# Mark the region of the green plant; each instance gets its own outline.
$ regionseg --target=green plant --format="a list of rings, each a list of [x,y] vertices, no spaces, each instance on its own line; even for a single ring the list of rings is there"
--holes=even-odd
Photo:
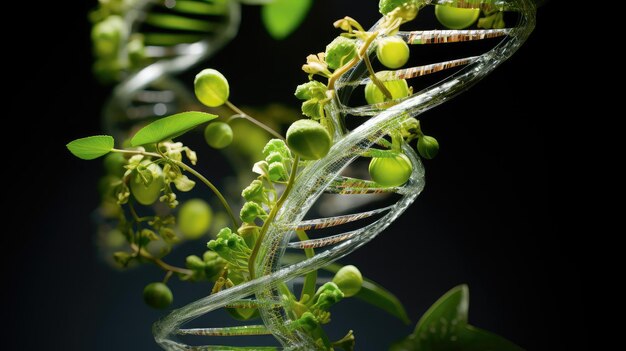
[[[173,302],[173,295],[166,284],[173,275],[185,281],[207,281],[213,283],[212,294],[252,282],[266,274],[255,265],[259,257],[276,255],[278,249],[264,247],[270,227],[277,217],[303,169],[326,156],[336,140],[338,124],[329,106],[336,97],[338,80],[363,61],[368,78],[365,88],[365,99],[377,109],[383,110],[396,106],[413,93],[405,78],[389,71],[376,72],[368,54],[375,49],[380,62],[389,68],[400,68],[409,60],[408,44],[397,36],[401,25],[414,19],[426,2],[417,0],[383,1],[378,5],[383,16],[377,31],[366,31],[354,18],[346,17],[333,23],[342,32],[322,52],[308,56],[302,68],[310,80],[297,87],[295,95],[302,103],[302,114],[310,118],[296,121],[288,129],[286,137],[243,111],[230,101],[229,81],[216,69],[204,69],[196,77],[194,85],[197,100],[209,107],[226,106],[234,115],[219,117],[214,114],[190,111],[159,119],[138,130],[130,140],[116,143],[111,136],[100,135],[75,140],[66,145],[70,152],[81,159],[89,160],[104,156],[108,174],[103,183],[103,197],[117,218],[117,230],[126,240],[127,248],[114,253],[115,260],[123,267],[141,263],[152,263],[164,271],[164,281],[149,284],[144,290],[144,301],[154,308],[165,308]],[[388,291],[362,276],[357,267],[331,264],[322,269],[335,273],[331,282],[319,282],[317,269],[306,273],[299,293],[281,282],[277,285],[281,300],[237,300],[225,307],[238,320],[256,319],[263,304],[280,304],[289,320],[284,330],[301,332],[320,350],[354,350],[355,338],[351,330],[341,340],[331,341],[322,327],[330,322],[332,306],[354,296],[374,305],[407,322],[408,317],[400,302]],[[178,140],[187,132],[206,124],[203,137],[215,149],[227,148],[233,140],[233,131],[229,124],[238,118],[244,119],[274,136],[262,149],[262,158],[251,167],[257,178],[242,190],[243,204],[238,213],[213,182],[192,167],[199,161],[196,153]],[[371,142],[377,145],[356,156],[371,158],[369,171],[372,181],[340,179],[341,192],[351,187],[360,191],[389,191],[408,182],[414,170],[409,142],[417,139],[417,150],[424,159],[433,159],[440,147],[436,139],[423,134],[420,122],[402,111],[398,128],[388,129]],[[447,320],[459,327],[446,329],[463,349],[468,344],[478,350],[484,345],[504,345],[502,350],[514,350],[514,345],[467,325],[467,291],[462,288],[446,295],[422,317],[413,336],[395,346],[397,350],[452,350],[429,331]],[[179,204],[177,192],[188,192],[195,187],[197,181],[203,183],[219,201],[228,221],[207,244],[207,251],[187,257],[183,268],[164,261],[178,241],[199,239],[208,231],[213,214],[211,209],[203,200],[195,199]],[[273,331],[262,325],[204,330],[179,330],[182,334],[223,336],[269,334]],[[310,240],[305,227],[290,228],[301,242],[306,259],[315,258],[317,245],[332,244],[346,238],[331,238],[325,243]],[[275,0],[273,7],[295,11],[300,18],[309,1],[298,5],[289,0]],[[334,226],[358,218],[347,216],[308,225],[314,227]],[[271,28],[278,37],[292,29],[294,21]],[[117,36],[104,27],[101,37],[114,42]],[[263,16],[277,22],[275,15],[269,4]],[[151,207],[157,200],[171,210]],[[102,40],[100,51],[109,50]],[[407,77],[409,71],[399,71]]]

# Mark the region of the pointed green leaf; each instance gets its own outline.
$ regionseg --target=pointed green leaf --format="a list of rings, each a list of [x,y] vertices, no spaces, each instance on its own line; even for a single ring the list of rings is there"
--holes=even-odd
[[[469,305],[469,291],[467,285],[461,285],[452,289],[434,303],[423,316],[418,323],[414,333],[402,340],[393,344],[390,350],[395,351],[524,351],[520,347],[497,335],[469,325],[467,321]]]
[[[185,112],[162,118],[151,123],[138,131],[131,140],[131,146],[138,146],[148,144],[152,144],[167,140],[181,135],[201,124],[208,122],[218,117],[217,115],[194,111],[190,112]]]
[[[467,325],[469,304],[469,290],[467,285],[459,285],[448,292],[437,300],[425,313],[419,321],[415,330],[416,334],[426,334],[434,330],[443,330],[443,328],[450,331],[459,327]],[[439,332],[435,334],[441,334]]]
[[[286,38],[288,36],[299,26],[306,16],[312,4],[312,0],[276,0],[262,7],[262,19],[265,26],[268,31],[273,38],[279,40]]]
[[[106,135],[98,135],[74,140],[66,145],[69,151],[78,158],[86,160],[92,160],[107,154],[114,148],[114,141],[113,137]]]
[[[402,320],[405,324],[409,324],[411,322],[404,307],[398,298],[390,292],[371,280],[364,279],[362,289],[354,296],[372,305],[377,307]]]

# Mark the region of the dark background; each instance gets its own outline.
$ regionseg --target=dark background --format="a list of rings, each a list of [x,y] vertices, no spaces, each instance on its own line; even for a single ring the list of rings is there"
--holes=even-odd
[[[456,99],[439,107],[423,121],[443,147],[436,160],[426,162],[427,187],[411,208],[382,235],[344,261],[358,265],[364,274],[396,293],[405,304],[413,322],[442,294],[459,283],[468,283],[471,291],[470,322],[506,337],[529,350],[551,350],[585,348],[584,314],[578,243],[564,231],[565,218],[557,217],[558,210],[572,206],[571,197],[565,195],[575,178],[583,176],[566,161],[575,146],[566,126],[565,100],[558,100],[553,91],[570,87],[559,84],[566,72],[555,63],[566,56],[565,46],[554,39],[559,34],[559,8],[551,1],[538,10],[538,27],[525,45],[493,74]],[[23,135],[19,141],[11,141],[11,161],[5,165],[5,204],[10,207],[4,221],[6,228],[2,253],[4,317],[9,322],[9,350],[157,350],[150,333],[151,323],[163,314],[146,308],[141,301],[141,287],[162,276],[153,266],[122,273],[108,267],[98,258],[91,215],[99,200],[95,188],[101,164],[74,159],[63,146],[72,139],[100,133],[100,109],[110,90],[92,80],[88,13],[96,1],[58,5],[47,2],[44,9],[21,9],[31,14],[28,25],[41,31],[36,37],[14,30],[7,32],[18,54],[5,69],[9,75],[18,73],[8,100],[10,119],[18,119],[24,128],[12,134]],[[298,69],[308,53],[321,49],[336,33],[329,23],[347,13],[367,24],[374,20],[376,1],[316,0],[312,12],[298,32],[284,42],[273,42],[260,28],[258,8],[245,7],[240,35],[252,39],[230,43],[218,58],[203,66],[221,69],[230,79],[235,101],[244,105],[276,101],[298,106],[291,92],[305,78]],[[359,350],[379,350],[412,329],[359,302],[347,302],[333,317],[337,329],[355,328]],[[204,294],[206,287],[175,285],[176,306],[181,306]],[[257,75],[246,74],[239,68],[261,59],[264,71]]]

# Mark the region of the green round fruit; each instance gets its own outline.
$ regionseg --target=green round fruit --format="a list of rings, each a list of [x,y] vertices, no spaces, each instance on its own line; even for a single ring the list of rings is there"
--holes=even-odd
[[[392,96],[392,100],[403,98],[410,94],[410,90],[408,84],[406,80],[402,79],[403,80],[398,80],[386,81],[382,84],[388,89]],[[386,101],[385,96],[381,90],[371,81],[365,86],[365,97],[368,104],[374,104],[381,103]]]
[[[178,212],[177,221],[176,221],[179,229],[183,237],[191,240],[199,238],[209,230],[212,217],[212,211],[209,205],[203,199],[190,199],[192,200],[185,201]]]
[[[152,180],[150,184],[146,186],[142,178],[137,171],[133,172],[130,178],[130,190],[137,202],[143,205],[152,205],[159,197],[164,184],[163,177],[163,173],[161,167],[149,160],[145,160],[140,163],[149,170],[152,176]]]
[[[305,160],[316,160],[321,158],[327,154],[331,146],[332,142],[331,137],[327,130],[319,123],[315,121],[306,119],[302,119],[295,122],[290,126],[286,134],[287,144],[291,150]]]
[[[337,272],[333,278],[332,282],[336,284],[344,294],[345,297],[350,297],[355,295],[361,290],[363,282],[363,278],[361,273],[358,268],[352,265],[348,265],[343,267]]]
[[[396,69],[405,65],[409,59],[410,51],[407,43],[401,38],[397,36],[393,36],[389,37],[385,37],[379,40],[376,52],[378,60],[385,66],[392,69]]]
[[[407,182],[412,172],[412,165],[408,157],[403,154],[399,154],[394,157],[383,157],[379,158],[373,157],[369,165],[369,172],[372,179],[377,183],[385,187],[393,187],[400,186]]]
[[[440,23],[447,28],[452,29],[464,29],[470,26],[476,22],[480,14],[480,9],[476,8],[459,8],[451,6],[441,5],[435,5],[435,15]]]
[[[145,303],[152,308],[161,309],[167,308],[173,301],[173,295],[171,291],[167,285],[161,282],[155,282],[149,284],[144,288],[143,293],[143,298]]]
[[[435,138],[430,136],[424,135],[418,139],[417,145],[417,149],[420,155],[421,156],[426,159],[432,159],[436,156],[439,151],[439,146],[438,142]]]
[[[207,125],[205,129],[204,134],[205,140],[209,146],[216,149],[220,149],[224,148],[228,146],[232,143],[233,139],[233,131],[229,124],[222,122],[214,122]]]
[[[194,88],[196,96],[200,102],[209,107],[217,107],[222,105],[229,99],[229,85],[227,79],[218,71],[214,69],[205,69],[196,75],[194,82]]]

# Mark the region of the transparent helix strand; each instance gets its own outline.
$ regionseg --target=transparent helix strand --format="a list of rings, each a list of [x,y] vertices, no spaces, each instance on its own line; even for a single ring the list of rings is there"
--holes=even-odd
[[[417,92],[386,109],[373,105],[355,107],[347,106],[353,88],[366,82],[368,73],[362,61],[337,81],[335,98],[326,110],[335,123],[335,143],[327,155],[318,161],[303,163],[298,170],[294,185],[262,241],[260,250],[255,263],[256,278],[244,283],[203,298],[173,312],[154,324],[153,331],[157,343],[166,350],[322,350],[310,337],[296,328],[288,316],[290,307],[284,303],[279,290],[279,285],[318,269],[349,254],[374,238],[395,220],[416,198],[424,187],[424,169],[417,154],[406,143],[401,147],[412,163],[413,170],[408,182],[400,187],[384,188],[371,181],[341,176],[343,170],[384,136],[398,131],[403,121],[410,117],[415,117],[468,89],[505,61],[522,45],[534,28],[535,5],[531,0],[495,1],[498,6],[519,14],[516,26],[501,30],[441,30],[402,32],[398,34],[411,45],[434,45],[447,42],[477,40],[496,37],[501,39],[495,47],[481,55],[390,72],[392,76],[417,78],[431,72],[441,72],[453,67],[465,66],[431,86]],[[302,220],[323,193],[340,195],[396,193],[399,197],[393,205],[366,212],[308,220]],[[259,309],[264,325],[183,329],[183,325],[210,312],[233,305],[253,306]],[[279,344],[274,347],[191,346],[180,340],[178,335],[214,336],[273,335]],[[373,216],[380,217],[373,222],[358,229],[299,242],[294,237],[294,231],[302,229],[312,230],[327,228]],[[324,248],[312,257],[293,264],[282,264],[281,259],[287,250],[301,250],[305,248]],[[364,123],[352,130],[346,130],[344,120],[350,116],[370,116]],[[464,6],[493,6],[494,1],[464,1]],[[428,1],[429,4],[446,3],[446,0]],[[369,30],[377,31],[380,21]],[[371,56],[376,48],[371,47],[368,52]]]
[[[131,0],[123,16],[125,28],[124,36],[121,41],[120,54],[124,56],[125,44],[135,35],[140,34],[145,40],[146,66],[129,73],[114,89],[111,97],[104,109],[104,127],[109,133],[126,138],[126,133],[140,122],[145,122],[197,106],[193,94],[175,78],[176,74],[183,72],[212,56],[236,36],[239,29],[241,6],[238,0]]]

